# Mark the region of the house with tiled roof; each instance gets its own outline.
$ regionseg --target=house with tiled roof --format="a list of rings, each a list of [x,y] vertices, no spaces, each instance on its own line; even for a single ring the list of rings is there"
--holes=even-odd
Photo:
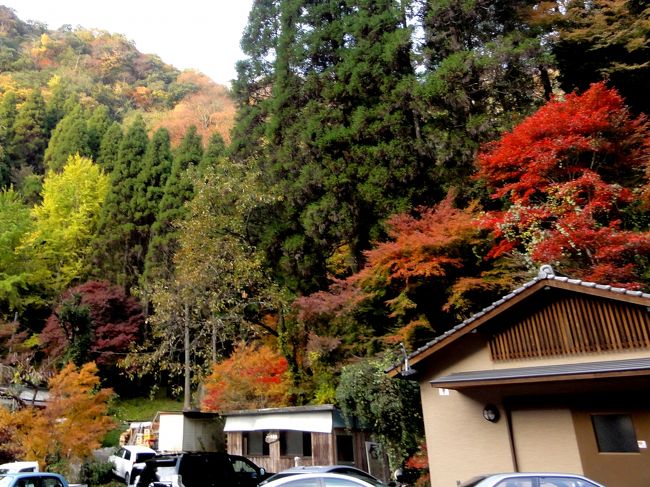
[[[553,471],[583,474],[607,486],[638,487],[650,485],[650,330],[650,294],[558,276],[550,266],[543,266],[537,277],[407,356],[404,362],[388,371],[391,375],[417,380],[420,385],[432,487],[451,487],[476,475],[498,472]]]

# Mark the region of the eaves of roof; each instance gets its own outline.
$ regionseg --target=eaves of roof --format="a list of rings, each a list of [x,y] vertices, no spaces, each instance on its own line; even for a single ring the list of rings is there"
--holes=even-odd
[[[598,362],[563,364],[515,368],[460,372],[437,378],[430,381],[431,385],[439,388],[460,389],[472,387],[524,383],[528,384],[536,382],[554,382],[572,380],[583,380],[597,378],[617,378],[635,376],[650,376],[650,358],[632,359]]]
[[[537,276],[493,303],[411,353],[407,357],[409,367],[429,356],[436,351],[475,329],[493,317],[537,292],[547,287],[553,287],[638,304],[650,306],[650,294],[639,291],[634,291],[623,288],[555,275],[553,268],[549,265],[542,265]],[[389,375],[394,376],[399,374],[403,364],[399,363],[386,370]]]

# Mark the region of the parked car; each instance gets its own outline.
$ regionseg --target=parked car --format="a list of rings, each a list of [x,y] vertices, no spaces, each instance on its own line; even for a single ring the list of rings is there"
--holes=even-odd
[[[37,461],[19,461],[15,462],[5,463],[0,465],[0,474],[12,473],[27,472],[39,472],[39,465]]]
[[[265,469],[259,467],[246,458],[221,452],[192,452],[157,456],[145,462],[145,465],[137,480],[136,487],[255,487],[268,476]]]
[[[267,487],[266,486],[273,481],[286,477],[310,473],[316,474],[325,473],[334,473],[353,477],[362,480],[375,487],[386,487],[386,484],[364,471],[354,467],[345,465],[325,465],[321,466],[300,466],[287,469],[270,476],[258,485]],[[390,485],[394,485],[392,482]]]
[[[46,472],[21,472],[19,473],[9,473],[0,475],[0,487],[69,487],[68,483],[64,477],[58,474]]]
[[[459,487],[605,487],[597,482],[596,482],[581,475],[565,473],[522,472],[524,473],[508,473],[480,475],[462,483]]]
[[[265,487],[373,487],[377,484],[370,483],[355,477],[341,474],[322,472],[324,473],[313,473],[292,475],[283,477],[265,484]]]
[[[113,465],[113,473],[120,478],[128,485],[133,477],[132,469],[135,463],[143,462],[154,457],[156,455],[156,451],[148,447],[135,445],[126,445],[121,447],[112,455],[108,459]]]

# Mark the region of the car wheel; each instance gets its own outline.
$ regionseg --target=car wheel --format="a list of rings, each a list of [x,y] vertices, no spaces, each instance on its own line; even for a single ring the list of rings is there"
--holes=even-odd
[[[125,475],[124,479],[125,483],[127,486],[129,485],[130,475],[127,471],[125,474]]]

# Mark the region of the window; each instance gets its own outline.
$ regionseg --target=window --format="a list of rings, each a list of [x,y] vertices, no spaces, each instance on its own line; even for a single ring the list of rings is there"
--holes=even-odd
[[[155,457],[155,453],[143,452],[136,454],[134,463],[138,463],[143,462],[154,457]]]
[[[596,485],[594,484],[578,478],[568,477],[540,477],[540,487],[596,487]]]
[[[43,484],[42,482],[43,487],[63,487],[62,484],[58,478],[54,477],[46,477],[44,478],[43,479]]]
[[[336,437],[337,459],[338,463],[354,463],[354,452],[353,439],[352,435],[337,435]]]
[[[256,474],[257,472],[256,468],[246,459],[242,457],[238,457],[232,458],[231,456],[231,462],[235,473],[241,473]]]
[[[633,422],[631,416],[626,414],[604,414],[602,415],[592,415],[592,421],[599,451],[604,453],[615,452],[639,452],[639,450]]]
[[[529,477],[510,477],[512,478],[507,478],[498,483],[495,487],[532,487],[534,484],[533,478]]]
[[[247,455],[256,456],[269,456],[269,445],[265,441],[265,437],[267,432],[261,431],[250,431],[244,433],[244,449]]]
[[[309,432],[295,431],[282,431],[280,435],[281,447],[281,454],[287,456],[312,456],[311,433]]]
[[[307,479],[303,479],[291,481],[284,483],[285,487],[320,487],[320,483],[318,478],[311,478]]]
[[[358,487],[359,484],[354,482],[350,480],[334,478],[325,478],[324,481],[325,487]]]

